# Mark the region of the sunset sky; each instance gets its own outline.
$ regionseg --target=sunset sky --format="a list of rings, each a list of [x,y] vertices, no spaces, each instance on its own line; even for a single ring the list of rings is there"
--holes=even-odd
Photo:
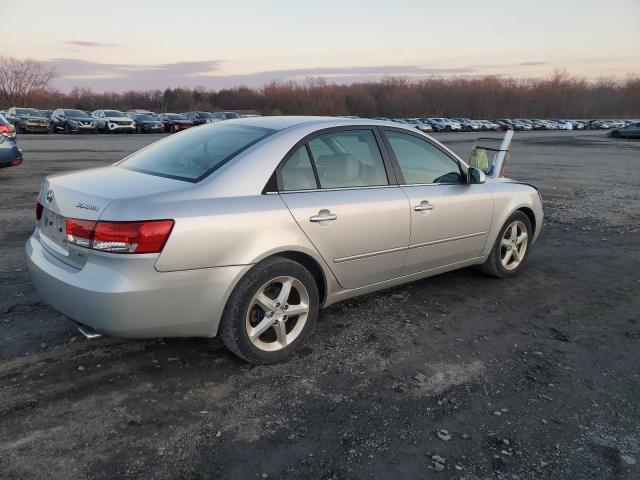
[[[55,67],[59,75],[54,86],[66,91],[74,86],[90,87],[98,91],[174,87],[178,86],[216,88],[241,85],[259,86],[272,79],[286,80],[317,76],[338,82],[380,78],[391,75],[415,78],[434,75],[496,75],[522,77],[548,76],[555,68],[567,69],[570,73],[589,78],[608,76],[621,78],[629,74],[640,74],[640,0],[617,0],[613,2],[590,0],[538,0],[530,2],[480,0],[434,1],[404,0],[242,1],[188,0],[55,2],[35,0],[20,0],[2,11],[3,37],[0,54],[43,61]]]

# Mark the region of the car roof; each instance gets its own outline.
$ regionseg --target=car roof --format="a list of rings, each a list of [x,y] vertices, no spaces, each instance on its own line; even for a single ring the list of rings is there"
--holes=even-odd
[[[378,120],[357,118],[357,119],[338,117],[306,116],[263,116],[259,117],[249,117],[230,120],[224,122],[250,126],[266,128],[278,131],[297,126],[314,126],[318,128],[329,128],[334,126],[365,125],[377,125],[398,126],[398,123],[390,120]]]

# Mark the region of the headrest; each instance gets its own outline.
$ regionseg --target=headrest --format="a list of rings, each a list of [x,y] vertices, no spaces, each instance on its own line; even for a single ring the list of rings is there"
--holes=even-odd
[[[361,170],[362,166],[360,162],[350,154],[337,153],[332,155],[323,155],[319,157],[317,163],[325,168],[323,178],[326,184],[331,184],[346,185],[359,179],[361,175]]]

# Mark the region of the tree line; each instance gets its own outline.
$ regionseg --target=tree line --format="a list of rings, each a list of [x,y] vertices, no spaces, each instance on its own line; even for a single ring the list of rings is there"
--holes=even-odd
[[[436,77],[414,80],[401,77],[391,77],[378,81],[343,84],[328,82],[321,78],[309,78],[302,81],[288,81],[274,80],[260,88],[241,86],[216,90],[197,88],[168,88],[164,90],[140,90],[121,92],[96,92],[88,88],[74,88],[68,92],[62,92],[50,87],[56,73],[46,69],[39,62],[0,57],[0,107],[23,106],[52,109],[61,107],[88,110],[107,108],[123,110],[138,108],[159,112],[210,111],[226,110],[274,115],[356,115],[364,117],[382,116],[394,118],[419,117],[526,118],[640,118],[640,77],[631,75],[622,81],[604,77],[594,81],[573,76],[565,71],[555,71],[549,77],[540,79],[521,79],[491,76],[483,77]]]

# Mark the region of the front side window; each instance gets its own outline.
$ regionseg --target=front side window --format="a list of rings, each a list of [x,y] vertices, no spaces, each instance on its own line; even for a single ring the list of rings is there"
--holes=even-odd
[[[333,188],[371,186],[387,185],[388,181],[382,157],[375,136],[371,130],[356,130],[352,131],[341,131],[322,135],[310,140],[309,145],[315,164],[321,188]]]
[[[258,142],[271,134],[273,130],[262,128],[239,125],[220,124],[209,128],[196,128],[187,130],[183,134],[170,137],[135,153],[119,164],[121,167],[144,173],[195,182],[204,178],[243,150]]]
[[[463,183],[463,178],[458,164],[443,152],[428,142],[412,135],[393,131],[385,131],[386,135],[398,163],[406,184],[458,183]]]
[[[281,171],[282,186],[285,191],[299,190],[316,189],[317,185],[311,161],[307,150],[306,145],[302,145],[287,161]]]

